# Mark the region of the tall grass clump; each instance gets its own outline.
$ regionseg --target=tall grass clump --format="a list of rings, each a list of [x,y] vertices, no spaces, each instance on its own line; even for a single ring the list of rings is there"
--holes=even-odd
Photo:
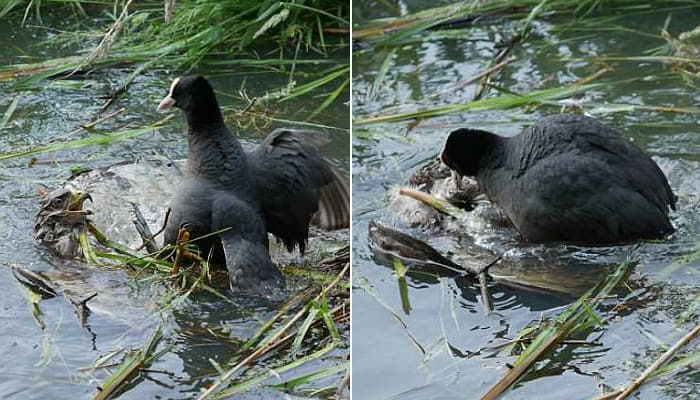
[[[59,32],[47,45],[77,45],[81,50],[74,54],[36,62],[14,64],[0,67],[0,81],[11,81],[14,89],[25,88],[48,78],[64,77],[117,66],[131,66],[133,72],[123,84],[124,91],[135,76],[148,70],[161,69],[186,73],[198,68],[225,69],[238,68],[272,70],[289,74],[289,84],[276,99],[284,99],[298,85],[333,100],[349,88],[349,5],[347,1],[336,0],[307,2],[190,0],[166,2],[166,8],[161,1],[92,2],[94,1],[0,1],[0,18],[21,18],[24,24],[31,18],[41,21],[41,16],[49,10],[70,15],[76,22],[77,30]],[[344,72],[328,80],[317,65],[327,64]],[[296,83],[295,72],[304,77],[304,82]],[[324,110],[315,109],[314,116]]]

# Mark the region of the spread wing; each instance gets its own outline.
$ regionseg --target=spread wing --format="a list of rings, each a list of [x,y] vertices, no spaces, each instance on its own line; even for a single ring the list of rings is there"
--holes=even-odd
[[[297,246],[303,255],[308,237],[309,225],[313,221],[324,229],[329,230],[344,228],[349,226],[350,213],[349,208],[349,189],[348,184],[342,173],[321,155],[319,148],[327,142],[327,138],[318,132],[277,129],[268,135],[265,141],[247,154],[248,164],[253,178],[257,195],[264,212],[267,231],[280,238],[290,252]]]

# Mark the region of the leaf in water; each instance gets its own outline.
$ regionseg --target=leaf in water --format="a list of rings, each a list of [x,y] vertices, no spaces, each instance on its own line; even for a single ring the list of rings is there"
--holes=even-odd
[[[695,316],[696,311],[700,305],[700,292],[695,298],[688,306],[684,312],[679,316],[676,322],[679,325],[688,321]]]
[[[107,379],[102,384],[98,392],[94,395],[93,400],[105,400],[111,398],[114,393],[125,387],[127,383],[131,381],[138,371],[144,368],[144,366],[154,360],[153,354],[157,345],[163,337],[161,326],[158,326],[148,340],[141,349],[132,351],[128,353],[116,371]]]
[[[384,60],[377,73],[370,89],[367,96],[367,100],[372,100],[376,95],[380,89],[391,65],[397,50],[396,48],[393,48],[387,55]]]
[[[441,336],[441,337],[437,338],[436,341],[431,344],[426,351],[423,358],[420,363],[420,366],[423,367],[431,361],[436,358],[446,350],[449,350],[449,348],[446,344],[447,342],[446,338]]]
[[[249,379],[233,385],[217,394],[217,398],[223,398],[234,394],[243,392],[253,387],[262,383],[269,378],[273,376],[279,376],[286,372],[305,364],[311,361],[316,360],[323,356],[332,350],[336,348],[336,343],[332,343],[327,346],[307,356],[299,358],[283,366],[271,370],[267,370]]]
[[[662,269],[660,273],[659,272],[660,277],[666,277],[685,267],[687,267],[700,261],[700,241],[693,248],[689,254],[681,256]]]
[[[52,359],[51,344],[51,339],[49,333],[44,333],[42,336],[42,351],[40,360],[34,366],[40,367],[44,367],[50,364]]]
[[[291,348],[291,353],[295,354],[300,350],[302,341],[305,337],[307,332],[311,325],[316,319],[320,309],[312,304],[316,302],[312,302],[311,301],[312,305],[306,318],[300,327],[295,338]]]
[[[289,94],[283,97],[278,101],[284,102],[292,99],[307,93],[327,84],[339,77],[345,75],[349,74],[350,70],[350,66],[342,66],[342,67],[320,78],[300,86],[298,86],[291,90]]]
[[[211,358],[208,358],[209,363],[212,365],[219,375],[220,374],[224,374],[226,371],[222,368],[220,364]]]
[[[408,288],[405,276],[406,268],[399,259],[395,258],[393,260],[393,266],[397,279],[398,287],[403,310],[406,315],[409,315],[411,310],[410,302],[408,294]]]
[[[349,363],[345,362],[328,368],[323,368],[308,374],[294,378],[279,384],[271,385],[271,387],[286,391],[292,391],[298,386],[311,383],[340,373],[347,370],[349,367]]]
[[[3,116],[2,120],[0,120],[0,130],[4,129],[6,125],[9,121],[13,114],[19,102],[20,97],[18,96],[13,99],[13,100],[5,112]]]
[[[355,272],[353,275],[353,284],[362,289],[369,295],[375,299],[378,303],[390,313],[406,332],[410,340],[423,355],[426,353],[425,348],[420,343],[412,332],[408,328],[408,327],[399,314],[383,299],[379,296],[377,292],[369,283],[366,277],[361,276]]]
[[[479,400],[494,400],[506,391],[538,361],[547,354],[560,342],[573,332],[576,327],[581,325],[581,321],[591,318],[586,308],[594,309],[626,276],[632,263],[629,258],[619,265],[615,271],[569,306],[555,318],[554,323],[545,324],[538,334],[513,363],[513,368],[508,370]]]

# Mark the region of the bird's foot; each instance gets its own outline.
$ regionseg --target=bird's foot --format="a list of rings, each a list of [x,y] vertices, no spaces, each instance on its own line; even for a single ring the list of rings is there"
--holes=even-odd
[[[171,272],[171,277],[178,277],[180,270],[180,266],[186,261],[190,261],[193,267],[199,267],[204,261],[200,255],[189,250],[188,247],[190,239],[190,234],[188,230],[190,224],[186,223],[181,224],[179,229],[175,247],[175,258]]]

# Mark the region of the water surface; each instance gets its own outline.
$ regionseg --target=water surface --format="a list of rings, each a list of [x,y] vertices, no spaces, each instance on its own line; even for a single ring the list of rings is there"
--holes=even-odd
[[[106,376],[103,370],[92,371],[89,367],[100,357],[113,351],[142,347],[159,324],[164,327],[165,337],[158,350],[170,348],[119,398],[130,399],[188,399],[217,375],[209,359],[222,363],[277,309],[279,304],[230,296],[242,309],[212,295],[196,293],[174,308],[162,309],[168,302],[170,290],[160,282],[143,281],[122,268],[101,268],[59,259],[33,241],[34,216],[37,210],[39,187],[61,187],[73,168],[99,168],[126,161],[185,159],[187,152],[183,118],[179,112],[169,124],[134,139],[112,144],[36,155],[30,164],[28,157],[0,162],[0,303],[3,308],[0,326],[0,357],[4,361],[0,369],[0,397],[14,399],[66,399],[91,398]],[[17,97],[18,105],[7,126],[0,133],[0,153],[43,145],[57,138],[63,142],[67,133],[97,117],[105,95],[121,85],[131,71],[130,66],[97,71],[84,79],[68,80],[49,80],[27,90],[13,90],[12,82],[0,83],[0,116]],[[271,130],[290,123],[238,118],[235,111],[243,109],[248,103],[231,96],[243,88],[251,98],[287,85],[290,71],[195,69],[211,78],[222,105],[228,107],[225,116],[235,132],[245,143],[256,144]],[[130,88],[107,112],[124,107],[126,111],[95,128],[108,132],[147,125],[164,117],[154,111],[159,101],[166,95],[171,82],[180,72],[155,69],[137,76]],[[19,22],[4,17],[0,22],[0,65],[38,61],[79,51],[87,53],[95,43],[62,47],[48,41],[55,35],[51,29],[22,27]],[[329,134],[331,142],[324,150],[326,155],[344,170],[348,170],[349,117],[346,95],[313,121]],[[41,319],[47,326],[43,331],[33,317],[26,290],[12,276],[10,265],[19,265],[27,269],[44,273],[58,289],[59,297],[40,301]],[[271,116],[281,120],[303,120],[319,104],[317,99],[308,95],[269,109]],[[343,351],[334,351],[323,360],[306,364],[266,383],[270,384],[345,361]],[[99,295],[88,303],[92,311],[85,328],[81,326],[68,297],[82,298],[95,292]],[[76,29],[69,17],[43,10],[43,26],[67,30]],[[283,398],[283,393],[263,385],[252,388],[245,397]],[[342,378],[342,374],[316,382],[320,385],[335,385]],[[318,249],[311,249],[306,261],[314,261],[323,256]],[[266,363],[271,366],[290,362],[273,358]],[[339,51],[331,56],[342,61],[348,52]],[[30,15],[27,25],[39,25]],[[123,355],[118,354],[111,361],[118,362]],[[92,207],[99,213],[99,203]],[[77,140],[84,132],[71,137]]]
[[[489,351],[473,354],[476,350],[512,339],[524,326],[543,317],[552,317],[576,297],[531,291],[490,283],[494,312],[485,316],[477,286],[468,279],[408,274],[410,311],[402,303],[394,271],[376,259],[367,242],[368,221],[378,220],[429,243],[459,263],[474,260],[475,249],[501,254],[523,274],[539,269],[569,279],[603,278],[606,268],[624,262],[632,246],[593,249],[557,246],[526,246],[518,241],[514,231],[491,224],[474,213],[462,221],[452,221],[441,227],[416,227],[395,211],[393,189],[404,185],[420,166],[436,157],[448,132],[459,127],[481,128],[512,136],[542,116],[560,113],[564,104],[580,103],[579,112],[590,113],[638,145],[658,162],[679,198],[677,211],[670,216],[677,231],[666,243],[647,243],[632,254],[639,260],[627,287],[619,291],[626,304],[625,312],[609,313],[613,301],[602,310],[604,317],[612,317],[604,329],[597,329],[586,339],[598,341],[600,346],[560,346],[502,399],[588,399],[600,394],[600,385],[616,388],[626,385],[698,322],[693,310],[700,296],[699,262],[695,260],[667,274],[666,266],[693,251],[700,239],[700,140],[697,114],[635,109],[613,112],[613,105],[641,105],[697,108],[700,103],[700,92],[659,61],[614,62],[613,69],[594,81],[611,83],[558,102],[515,109],[457,113],[423,120],[353,126],[353,395],[362,399],[473,399],[488,391],[515,358]],[[353,57],[353,111],[355,119],[426,109],[440,105],[469,103],[475,96],[477,85],[459,85],[487,68],[495,53],[494,44],[511,38],[518,24],[499,17],[469,29],[424,32],[395,46],[374,47],[370,42],[355,46]],[[617,17],[604,24],[571,24],[570,18],[552,16],[534,21],[532,35],[511,53],[518,58],[502,74],[493,76],[491,83],[515,94],[568,85],[594,74],[604,66],[594,58],[604,56],[641,56],[666,43],[659,35],[667,17],[671,36],[693,29],[700,19],[698,8],[639,13],[632,16],[595,14],[588,17]],[[644,386],[635,399],[696,399],[700,393],[698,370],[686,369]],[[418,2],[365,2],[354,3],[355,24],[370,18],[398,16],[428,6]],[[371,89],[381,65],[392,51],[390,68],[374,95]],[[485,97],[498,97],[498,91],[490,89]]]

